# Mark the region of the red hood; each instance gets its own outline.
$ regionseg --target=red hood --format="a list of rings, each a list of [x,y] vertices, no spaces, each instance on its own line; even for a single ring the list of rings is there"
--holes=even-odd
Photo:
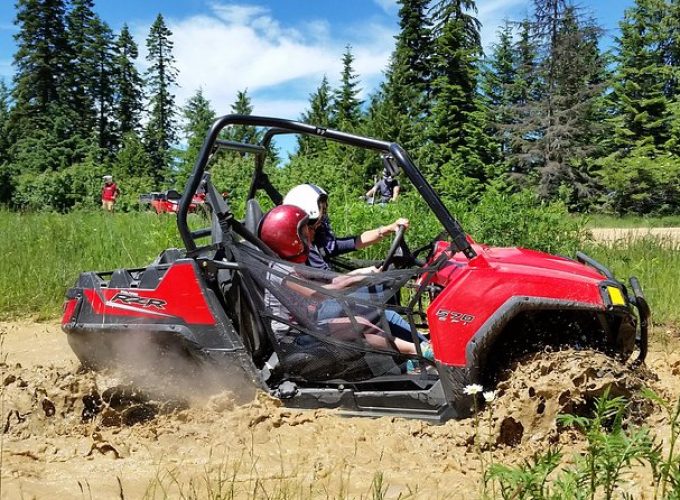
[[[574,260],[538,251],[515,247],[492,247],[475,243],[472,246],[478,256],[469,261],[461,252],[456,253],[449,259],[453,266],[448,266],[441,270],[440,277],[446,280],[456,268],[464,267],[477,268],[491,267],[504,273],[511,273],[516,275],[529,274],[533,276],[541,276],[598,283],[607,278],[595,269]],[[449,247],[449,242],[438,242],[435,248],[434,257],[439,255]]]

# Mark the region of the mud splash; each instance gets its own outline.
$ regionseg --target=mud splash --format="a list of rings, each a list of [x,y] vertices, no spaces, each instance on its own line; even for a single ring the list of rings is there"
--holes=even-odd
[[[674,352],[679,342],[672,334],[664,345],[654,345],[649,358],[649,371],[633,371],[600,353],[570,350],[532,355],[510,367],[498,385],[495,399],[476,418],[434,426],[423,422],[390,418],[368,419],[339,417],[334,411],[289,409],[262,393],[249,403],[239,405],[232,394],[223,393],[207,398],[173,398],[131,388],[124,379],[110,374],[95,374],[79,369],[56,325],[24,324],[0,324],[0,333],[4,332],[4,362],[0,364],[2,447],[2,497],[72,498],[92,495],[98,498],[163,498],[167,496],[207,497],[207,492],[232,487],[234,498],[264,497],[284,493],[290,498],[337,497],[369,497],[377,487],[388,497],[454,498],[479,495],[482,463],[518,463],[552,443],[561,443],[564,455],[579,451],[583,441],[577,433],[557,428],[557,413],[586,412],[590,401],[607,391],[630,398],[629,417],[632,422],[643,419],[663,434],[665,425],[661,412],[636,395],[642,386],[651,386],[667,399],[678,398],[680,355]]]

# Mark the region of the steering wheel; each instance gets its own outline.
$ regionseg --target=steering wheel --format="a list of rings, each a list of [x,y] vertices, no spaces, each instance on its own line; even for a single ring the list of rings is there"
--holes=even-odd
[[[405,244],[404,239],[405,227],[402,225],[398,225],[397,231],[395,233],[393,241],[386,255],[385,259],[380,267],[380,272],[383,272],[387,270],[389,266],[393,261],[397,251],[400,248],[405,249]]]

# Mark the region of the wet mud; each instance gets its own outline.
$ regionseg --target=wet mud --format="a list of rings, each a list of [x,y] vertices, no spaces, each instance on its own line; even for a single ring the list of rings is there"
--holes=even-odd
[[[680,366],[677,333],[657,328],[646,367],[634,370],[598,352],[568,350],[532,354],[513,364],[501,375],[493,399],[474,417],[437,426],[419,421],[391,418],[345,418],[330,410],[290,410],[263,393],[243,404],[230,391],[208,396],[190,392],[181,396],[161,391],[141,390],[114,373],[95,374],[80,367],[57,324],[0,323],[1,352],[0,361],[0,422],[2,441],[0,497],[7,498],[204,498],[221,491],[224,498],[339,498],[368,498],[380,489],[387,498],[478,498],[482,471],[491,463],[517,464],[555,443],[567,457],[584,449],[584,438],[575,430],[561,427],[556,416],[562,413],[589,414],[594,399],[606,393],[628,398],[627,422],[652,426],[661,440],[668,431],[663,413],[638,393],[647,386],[669,401],[678,399]],[[629,477],[631,494],[642,493],[649,477]]]

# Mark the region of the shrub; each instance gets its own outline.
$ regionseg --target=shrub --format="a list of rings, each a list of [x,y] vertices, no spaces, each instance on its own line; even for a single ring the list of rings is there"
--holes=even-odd
[[[663,215],[677,213],[680,208],[680,159],[675,155],[653,151],[643,148],[637,148],[629,155],[623,158],[616,154],[611,155],[599,162],[601,169],[600,174],[603,183],[610,191],[605,201],[605,206],[620,214],[630,213]]]

